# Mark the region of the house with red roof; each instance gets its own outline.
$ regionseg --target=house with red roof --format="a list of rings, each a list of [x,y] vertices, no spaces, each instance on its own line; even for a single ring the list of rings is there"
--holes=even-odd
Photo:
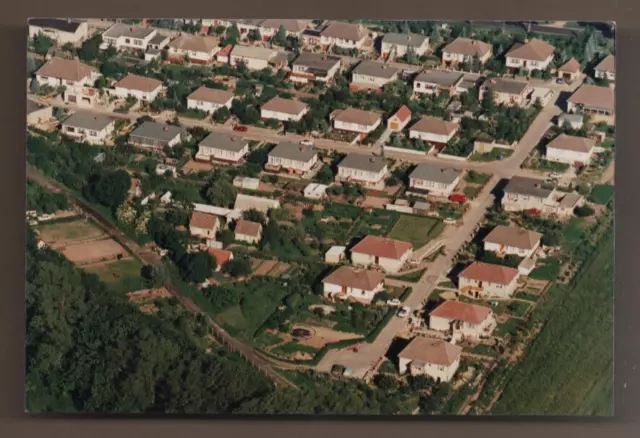
[[[212,214],[197,211],[193,211],[190,219],[189,230],[190,234],[202,238],[215,238],[217,232],[220,226],[220,222],[216,216]]]
[[[400,374],[404,374],[408,373],[413,376],[420,375],[426,375],[438,381],[443,381],[447,382],[451,380],[459,367],[462,350],[462,348],[449,342],[439,339],[418,336],[411,340],[407,346],[398,354],[398,362]]]
[[[474,262],[462,271],[458,276],[459,280],[458,289],[460,293],[475,298],[488,298],[492,297],[501,298],[508,298],[516,291],[519,274],[518,269],[500,265],[490,264],[482,262]]]
[[[354,268],[349,266],[341,266],[327,276],[322,280],[323,286],[323,293],[325,298],[355,301],[365,304],[371,303],[375,295],[383,290],[384,284],[384,275],[379,272],[375,271]]]
[[[488,307],[478,305],[459,301],[445,301],[429,314],[429,327],[430,329],[452,334],[454,338],[476,341],[490,336],[496,326],[496,320],[492,310]]]
[[[221,270],[224,265],[229,261],[233,259],[233,253],[229,251],[221,249],[209,247],[207,250],[210,255],[215,259],[216,263],[216,267],[215,271],[217,272]]]
[[[397,112],[390,117],[387,121],[387,125],[389,130],[395,132],[399,132],[403,130],[407,125],[411,119],[412,112],[410,110],[406,105],[402,105]]]
[[[412,244],[406,242],[378,236],[369,235],[364,238],[355,245],[351,250],[351,261],[355,266],[368,267],[373,266],[378,267],[390,273],[397,273],[403,266],[411,256],[413,252]]]

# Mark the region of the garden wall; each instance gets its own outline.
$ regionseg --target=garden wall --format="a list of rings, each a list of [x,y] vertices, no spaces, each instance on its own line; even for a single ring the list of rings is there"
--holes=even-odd
[[[393,147],[385,145],[383,147],[384,151],[385,151],[410,154],[419,155],[424,156],[422,155],[427,155],[428,151],[418,151],[413,149],[403,148]]]

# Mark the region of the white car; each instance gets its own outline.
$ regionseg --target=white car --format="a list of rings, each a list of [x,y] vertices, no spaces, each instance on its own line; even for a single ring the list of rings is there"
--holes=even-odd
[[[401,318],[403,318],[407,317],[410,313],[411,309],[409,308],[411,307],[405,306],[398,311],[397,316]]]
[[[313,141],[306,139],[301,141],[300,140],[300,144],[306,146],[313,146]]]
[[[390,306],[399,306],[401,305],[401,301],[398,299],[396,298],[385,301],[387,302],[385,303]]]

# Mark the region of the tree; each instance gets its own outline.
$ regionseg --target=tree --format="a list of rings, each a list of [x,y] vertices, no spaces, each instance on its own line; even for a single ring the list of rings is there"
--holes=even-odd
[[[42,33],[38,33],[38,34],[34,36],[32,40],[33,48],[34,52],[40,55],[46,55],[50,49],[54,46],[54,41],[50,38]]]
[[[36,78],[34,77],[31,81],[30,85],[30,89],[31,93],[36,94],[38,94],[40,91],[40,85]]]
[[[216,237],[218,241],[222,242],[223,246],[225,247],[231,244],[235,241],[235,235],[233,231],[227,228],[225,228],[217,233]]]
[[[405,58],[407,63],[410,64],[418,64],[419,60],[417,55],[413,46],[409,46],[406,53]]]
[[[278,45],[281,46],[285,46],[287,33],[285,27],[281,25],[278,30],[276,34],[273,38],[273,42]]]
[[[258,210],[254,209],[249,209],[243,213],[243,218],[246,220],[259,223],[265,223],[265,217],[264,213]]]
[[[587,205],[583,205],[583,206],[576,207],[574,211],[575,215],[579,217],[585,217],[592,216],[595,212],[595,210],[591,207]]]
[[[115,216],[117,220],[125,224],[132,224],[136,217],[136,212],[130,203],[123,203],[117,208]]]
[[[491,89],[487,89],[484,94],[481,104],[481,107],[484,114],[492,114],[496,108],[495,97],[494,93]]]
[[[201,252],[187,253],[178,261],[178,266],[183,279],[190,282],[200,283],[210,276],[216,266],[216,262],[208,252],[200,251]]]
[[[107,86],[107,82],[105,78],[103,76],[99,76],[96,80],[94,84],[94,87],[100,90],[101,90]]]
[[[327,185],[332,183],[334,178],[332,170],[330,165],[328,164],[324,164],[318,171],[316,175],[316,179],[321,183]]]
[[[434,24],[431,30],[429,37],[430,41],[434,43],[439,43],[442,39],[440,32],[439,26],[436,22],[436,24]]]
[[[218,109],[217,109],[213,117],[213,120],[217,123],[223,123],[229,118],[231,114],[228,108],[226,107],[222,107]]]
[[[102,42],[102,38],[100,34],[96,34],[96,35],[89,39],[84,42],[78,50],[78,55],[79,59],[86,62],[91,61],[99,57],[100,51],[99,47]]]
[[[214,177],[204,188],[204,197],[212,204],[218,206],[227,207],[234,203],[237,194],[237,190],[228,179],[218,178]]]
[[[251,267],[251,261],[247,258],[239,258],[230,260],[224,265],[223,270],[230,275],[237,278],[244,277],[248,275],[252,272]]]
[[[262,37],[258,29],[253,29],[248,32],[247,37],[250,41],[261,41],[262,39]]]
[[[90,200],[115,209],[127,199],[129,190],[131,186],[131,177],[125,170],[119,170],[101,174],[95,174],[90,176],[83,190],[84,195]]]
[[[386,390],[392,390],[397,389],[398,385],[397,380],[393,376],[386,374],[379,374],[374,377],[374,383],[379,389]]]
[[[223,42],[224,45],[233,45],[237,44],[237,43],[240,38],[240,32],[237,26],[235,23],[227,29],[224,41]]]

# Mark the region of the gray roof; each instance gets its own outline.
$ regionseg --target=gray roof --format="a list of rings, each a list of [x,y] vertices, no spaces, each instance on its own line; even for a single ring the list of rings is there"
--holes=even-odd
[[[149,44],[154,45],[160,44],[161,43],[168,39],[169,37],[160,34],[156,34],[149,42]]]
[[[231,134],[224,134],[215,132],[211,132],[205,139],[201,141],[199,145],[202,146],[209,147],[232,152],[240,152],[248,143],[246,140],[239,136]]]
[[[354,153],[350,153],[338,165],[338,167],[343,167],[355,169],[372,172],[380,172],[388,164],[384,158]]]
[[[380,78],[390,79],[399,72],[399,69],[388,66],[383,63],[371,61],[361,61],[355,68],[352,73],[375,77]]]
[[[273,59],[278,53],[276,50],[263,47],[251,46],[235,45],[230,54],[232,56],[236,56],[262,60],[269,61]]]
[[[560,207],[563,208],[572,208],[576,207],[578,202],[580,201],[582,197],[579,193],[575,192],[570,192],[572,193],[567,193],[559,202]]]
[[[573,122],[582,122],[584,116],[581,114],[564,113],[559,116],[559,120],[565,120]]]
[[[278,144],[274,149],[270,151],[268,155],[270,156],[298,161],[307,162],[317,155],[317,149],[312,146],[308,146],[291,142],[284,142]]]
[[[103,37],[116,38],[123,37],[138,38],[143,39],[149,36],[156,29],[149,27],[138,27],[131,25],[121,23],[117,23],[103,33]]]
[[[428,163],[424,163],[418,165],[409,176],[409,177],[423,180],[449,184],[453,183],[460,175],[461,171],[453,168],[440,166],[442,165]]]
[[[315,54],[316,53],[301,52],[299,56],[295,60],[292,65],[299,65],[314,69],[322,70],[325,71],[330,69],[336,65],[336,64],[341,62],[341,58],[336,56],[325,55]]]
[[[543,180],[519,176],[514,176],[509,181],[504,190],[505,193],[512,193],[537,197],[542,198],[546,198],[551,194],[555,187],[545,183]]]
[[[168,141],[172,140],[178,135],[182,134],[183,130],[182,128],[177,126],[157,123],[156,122],[146,121],[132,132],[131,136],[140,138],[157,140]]]
[[[419,210],[429,210],[431,206],[431,203],[422,201],[416,201],[413,206],[414,209]]]
[[[526,89],[529,84],[528,82],[521,81],[508,79],[496,78],[491,78],[486,81],[484,85],[488,88],[495,92],[502,93],[511,94],[515,94],[519,95]]]
[[[41,104],[30,99],[27,99],[27,114],[30,114],[34,112],[50,106],[50,105]]]
[[[448,87],[452,86],[456,84],[463,79],[464,75],[460,73],[444,71],[429,71],[419,74],[414,81],[431,83],[437,84],[441,86]]]
[[[93,113],[89,111],[79,110],[65,120],[62,124],[74,127],[99,131],[101,131],[114,121],[112,118],[101,114]]]
[[[421,35],[413,33],[409,34],[393,33],[386,33],[383,37],[382,42],[397,45],[418,47],[421,46],[428,37]]]

